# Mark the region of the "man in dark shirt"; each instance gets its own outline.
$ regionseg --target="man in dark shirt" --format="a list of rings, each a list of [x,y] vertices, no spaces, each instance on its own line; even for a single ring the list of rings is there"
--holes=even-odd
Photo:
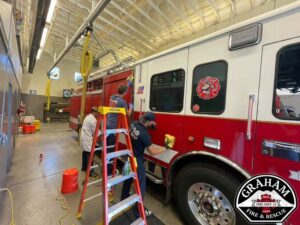
[[[124,96],[126,95],[128,87],[126,85],[122,84],[118,86],[117,94],[111,96],[110,99],[109,106],[112,107],[125,108],[127,117],[130,117],[132,112],[132,104],[129,105],[129,109],[127,106],[127,104],[125,100],[124,101]],[[109,113],[107,118],[107,128],[110,129],[114,129],[117,127],[118,119],[118,114],[114,113]]]
[[[125,108],[127,117],[130,117],[132,112],[132,104],[130,104],[128,109],[126,101],[124,100],[124,96],[126,95],[128,87],[126,85],[122,84],[118,86],[117,94],[111,96],[110,98],[109,107]],[[107,129],[115,129],[117,128],[118,118],[118,114],[116,113],[109,113],[107,117]],[[110,134],[107,138],[107,152],[112,152],[114,151],[114,147],[109,147],[115,145],[116,138],[115,134]],[[108,176],[112,175],[113,165],[111,164],[112,160],[108,165],[108,173],[107,171]]]
[[[145,147],[151,155],[156,155],[166,151],[167,149],[164,147],[162,147],[152,144],[151,138],[148,132],[148,129],[156,125],[154,113],[150,112],[146,112],[143,116],[140,117],[139,121],[134,121],[131,125],[130,134],[134,155],[137,161],[137,170],[141,193],[143,198],[145,194],[146,188],[146,173],[144,163],[144,153]],[[129,192],[132,180],[133,179],[131,179],[124,181],[122,190],[121,199],[122,200],[130,196]],[[146,217],[152,213],[148,210],[145,210]]]

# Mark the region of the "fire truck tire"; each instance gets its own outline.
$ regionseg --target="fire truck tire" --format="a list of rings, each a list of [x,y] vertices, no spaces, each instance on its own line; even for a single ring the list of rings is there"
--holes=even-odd
[[[248,225],[249,223],[235,210],[234,201],[236,192],[241,184],[241,182],[232,175],[213,165],[203,164],[192,164],[185,167],[181,170],[179,172],[175,178],[175,194],[175,200],[182,216],[188,225],[207,225],[211,224],[220,225]]]

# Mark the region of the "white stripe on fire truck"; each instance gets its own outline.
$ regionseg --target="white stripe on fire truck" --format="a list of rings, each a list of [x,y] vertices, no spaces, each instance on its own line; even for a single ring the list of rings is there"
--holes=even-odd
[[[70,117],[69,119],[69,123],[70,122],[74,124],[78,124],[78,119],[73,117]]]
[[[150,156],[161,161],[166,163],[169,164],[174,157],[175,157],[177,153],[178,155],[178,151],[173,150],[169,149],[171,150],[167,150],[167,151],[157,155],[152,156],[147,150],[145,150],[145,154]],[[119,142],[123,143],[121,144],[126,144],[125,142],[125,138],[121,136],[120,135],[120,140]],[[158,146],[157,144],[156,146]]]

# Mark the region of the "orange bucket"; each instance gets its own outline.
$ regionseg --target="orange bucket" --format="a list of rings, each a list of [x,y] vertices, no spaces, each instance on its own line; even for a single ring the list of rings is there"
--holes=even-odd
[[[61,193],[66,194],[74,192],[78,190],[78,172],[77,168],[72,168],[64,171],[62,181]]]

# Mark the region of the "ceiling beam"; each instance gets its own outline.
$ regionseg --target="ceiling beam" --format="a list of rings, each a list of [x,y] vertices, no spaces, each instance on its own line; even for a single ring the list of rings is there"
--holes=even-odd
[[[142,41],[138,38],[132,38],[132,35],[127,32],[127,31],[119,27],[103,16],[100,15],[97,19],[96,21],[100,21],[100,20],[104,22],[115,29],[116,30],[117,30],[126,36],[128,38],[121,37],[121,41],[122,40],[126,39],[124,40],[132,39],[132,40],[135,44],[139,43],[140,47],[138,48],[142,48],[146,49],[146,52],[148,52],[147,49],[154,51],[155,48],[149,45],[153,43],[145,43],[148,41]],[[88,11],[89,9],[84,5],[79,2],[77,2],[78,6],[79,6],[86,9]],[[75,4],[74,0],[70,0]]]
[[[167,17],[155,3],[151,0],[147,0],[147,1],[151,6],[151,7],[155,9],[156,13],[157,11],[159,15],[163,18],[164,18],[164,19],[169,26],[170,27],[166,27],[169,28],[171,36],[172,34],[173,36],[171,29],[174,28],[177,32],[180,37],[183,37],[182,33],[174,22]]]
[[[121,23],[129,28],[134,32],[146,39],[150,37],[145,35],[145,34],[138,30],[130,24],[125,21],[124,19],[120,18],[114,14],[114,13],[107,9],[107,10],[104,12],[108,14],[120,23]]]
[[[92,23],[97,17],[104,9],[110,1],[111,0],[103,0],[97,4],[95,8],[89,15],[83,24],[79,28],[76,33],[72,38],[68,44],[63,50],[56,61],[53,64],[50,68],[49,71],[50,72],[55,66],[64,56],[70,49],[75,42],[79,39],[84,31],[88,25]]]
[[[212,9],[214,14],[216,17],[219,23],[221,21],[217,8],[215,4],[214,0],[207,0],[209,4]]]
[[[195,1],[189,0],[187,0],[188,3],[194,12],[195,14],[196,12],[196,14],[202,22],[202,23],[204,26],[205,29],[207,26],[204,16],[203,12],[201,8],[199,9],[194,2]]]
[[[238,15],[237,14],[234,0],[229,0],[231,6],[231,10],[234,16]]]
[[[161,27],[157,22],[150,17],[147,13],[142,10],[143,9],[139,7],[138,4],[132,2],[134,1],[130,0],[126,0],[132,7],[147,19],[158,28],[160,29]],[[141,26],[149,32],[155,37],[161,38],[161,39],[165,41],[165,40],[161,35],[160,37],[159,32],[153,32],[153,29],[152,29],[147,26],[143,24],[145,23],[141,23]]]
[[[255,7],[255,0],[250,0],[251,6],[253,10]]]
[[[182,11],[181,13],[176,6],[175,6],[171,0],[167,0],[167,2],[175,12],[187,26],[187,28],[188,26],[191,30],[193,34],[195,30],[194,29],[191,23],[186,22],[186,17],[185,19],[182,15]]]
[[[147,27],[133,16],[127,12],[125,11],[127,10],[125,10],[116,3],[117,2],[112,1],[111,5],[113,6],[125,14],[125,15],[136,23],[140,25],[140,26],[144,28]],[[148,38],[150,37],[146,37],[146,41]]]

